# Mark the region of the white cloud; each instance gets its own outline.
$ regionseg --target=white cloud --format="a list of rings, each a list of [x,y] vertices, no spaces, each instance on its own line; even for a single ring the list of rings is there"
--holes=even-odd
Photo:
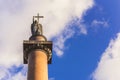
[[[64,33],[59,35],[55,38],[54,43],[53,50],[56,52],[58,56],[62,56],[64,52],[63,52],[66,47],[64,45],[65,41],[70,38],[74,35],[74,31],[70,28],[66,28],[62,33]]]
[[[109,26],[108,21],[102,20],[95,20],[97,19],[93,20],[91,26],[96,27],[100,26],[103,27],[108,27]]]
[[[65,31],[62,31],[58,36],[57,34],[57,38],[56,36],[54,41],[53,39],[54,43],[53,41],[54,44],[53,49],[57,54],[57,56],[61,57],[64,53],[64,50],[67,49],[68,49],[69,45],[68,47],[68,44],[66,48],[65,41],[67,40],[74,36],[75,36],[75,33],[77,35],[82,34],[86,35],[87,33],[86,26],[82,23],[78,21],[76,23],[77,28],[73,27],[75,26],[70,26],[70,25],[63,30]],[[76,29],[78,30],[75,30]]]
[[[49,80],[55,80],[55,78],[49,78]]]
[[[120,32],[119,34],[118,32],[117,37],[116,39],[112,39],[110,42],[108,47],[103,54],[97,68],[93,74],[93,80],[120,80]]]
[[[23,57],[22,44],[23,40],[27,40],[30,36],[30,26],[32,22],[32,16],[37,15],[35,14],[39,13],[45,17],[44,19],[40,20],[43,25],[44,31],[45,36],[49,39],[50,39],[55,36],[60,36],[60,39],[57,39],[56,45],[57,49],[53,49],[57,52],[56,53],[58,56],[63,54],[62,49],[63,51],[64,46],[64,42],[71,37],[72,37],[73,34],[71,33],[66,33],[62,30],[66,29],[66,25],[75,18],[77,18],[80,20],[81,20],[83,15],[86,11],[87,10],[93,6],[93,0],[34,0],[0,0],[0,40],[1,45],[0,46],[0,65],[4,65],[7,68],[15,64],[17,65],[22,64],[22,55]],[[85,28],[81,27],[81,32],[87,33],[86,32]],[[74,31],[68,27],[68,30],[72,30],[71,32],[75,33],[74,32]],[[18,74],[19,77],[22,74]],[[63,36],[65,33],[65,37]]]
[[[28,66],[18,65],[20,66],[12,66],[8,68],[5,66],[1,66],[0,64],[0,80],[26,80],[26,75],[25,77],[27,69],[26,67]]]
[[[11,62],[16,64],[21,63],[22,63],[22,41],[29,38],[31,34],[30,33],[30,26],[32,21],[32,17],[34,14],[35,16],[37,12],[40,12],[40,15],[42,15],[46,17],[42,20],[41,21],[43,24],[44,32],[45,36],[49,39],[61,33],[65,28],[65,27],[73,18],[78,17],[79,21],[81,19],[86,10],[92,7],[93,5],[93,0],[74,0],[76,1],[70,0],[72,1],[68,0],[64,1],[64,0],[43,0],[35,0],[37,1],[30,0],[22,1],[24,0],[18,1],[20,0],[2,0],[0,3],[2,5],[0,5],[2,9],[0,11],[1,18],[0,22],[3,24],[0,24],[0,35],[1,39],[0,40],[2,44],[1,46],[0,44],[0,55],[1,53],[0,59],[1,57],[0,63],[6,64],[10,65]],[[83,33],[83,30],[85,33],[85,29],[81,28]],[[12,58],[8,60],[5,59],[8,58]]]
[[[7,69],[3,66],[1,66],[0,69],[0,80],[4,80],[2,79],[6,80],[5,79],[7,80],[8,77],[9,79],[10,75]]]

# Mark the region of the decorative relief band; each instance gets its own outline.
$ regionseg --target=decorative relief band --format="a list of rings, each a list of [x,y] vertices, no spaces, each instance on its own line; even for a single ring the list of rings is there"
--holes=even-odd
[[[47,55],[48,61],[50,60],[52,55],[51,52],[51,51],[47,46],[37,43],[38,44],[33,44],[29,46],[29,47],[25,49],[26,54],[27,53],[25,57],[26,60],[28,60],[28,55],[29,55],[31,51],[38,49],[44,51],[45,51],[46,55]]]

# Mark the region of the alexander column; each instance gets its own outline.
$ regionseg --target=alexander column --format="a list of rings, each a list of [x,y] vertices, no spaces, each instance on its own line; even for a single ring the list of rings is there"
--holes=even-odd
[[[48,80],[48,66],[46,65],[51,64],[52,54],[52,43],[51,41],[47,41],[47,38],[43,35],[42,26],[39,22],[39,18],[43,18],[43,16],[39,16],[39,13],[37,16],[33,16],[33,23],[31,25],[31,30],[32,36],[28,39],[30,40],[24,40],[23,43],[23,50],[24,56],[23,54],[24,64],[28,64],[28,69],[27,80]]]

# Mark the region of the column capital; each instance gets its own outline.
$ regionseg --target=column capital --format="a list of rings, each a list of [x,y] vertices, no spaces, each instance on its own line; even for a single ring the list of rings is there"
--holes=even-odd
[[[23,54],[24,58],[24,64],[27,64],[28,62],[28,55],[29,55],[31,51],[36,50],[46,51],[44,52],[46,53],[48,60],[48,64],[51,64],[52,52],[52,42],[50,41],[36,41],[32,40],[34,41],[30,40],[24,40],[23,42],[23,46],[24,56]]]

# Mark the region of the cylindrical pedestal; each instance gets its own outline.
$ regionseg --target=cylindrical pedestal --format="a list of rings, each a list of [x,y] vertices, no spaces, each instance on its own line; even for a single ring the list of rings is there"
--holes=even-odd
[[[45,52],[41,50],[37,49],[35,50],[30,52],[28,56],[28,73],[27,80],[48,80],[48,73],[47,60],[47,56]]]

